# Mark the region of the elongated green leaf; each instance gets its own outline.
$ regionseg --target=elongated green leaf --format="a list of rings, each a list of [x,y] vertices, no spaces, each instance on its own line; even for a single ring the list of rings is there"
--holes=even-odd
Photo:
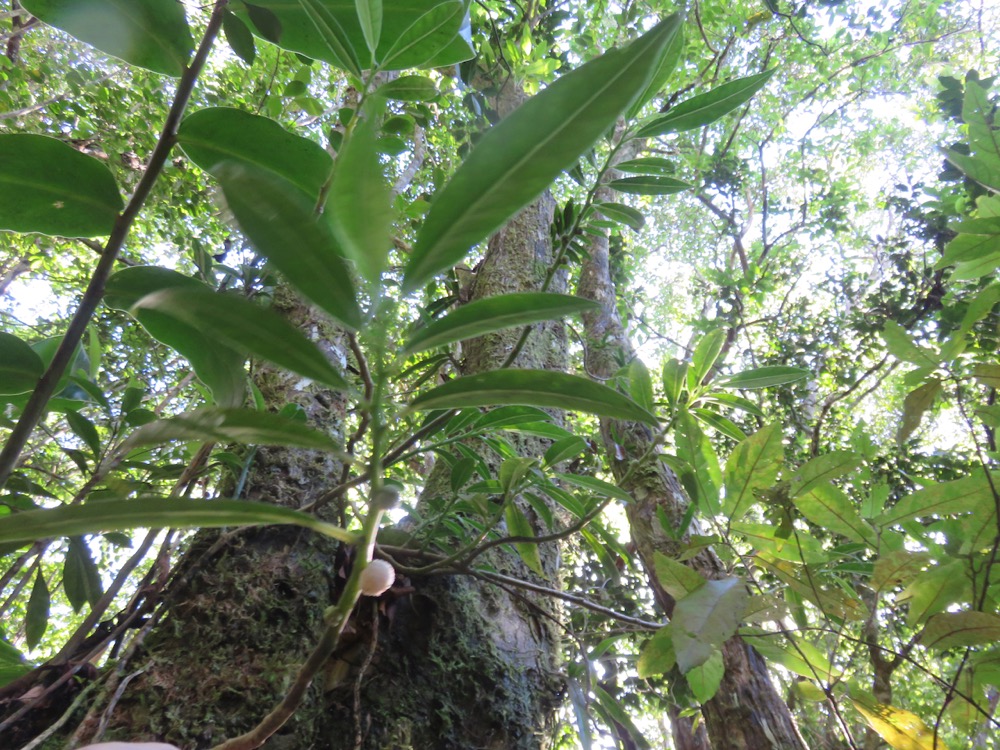
[[[356,0],[356,6],[359,20],[369,52],[374,54],[378,48],[383,16],[383,9],[382,0]]]
[[[458,35],[467,16],[468,6],[458,0],[447,0],[429,8],[398,33],[389,48],[380,52],[378,58],[380,69],[387,70],[421,67],[427,65],[441,53]]]
[[[375,115],[377,107],[369,106],[339,154],[327,201],[326,214],[343,254],[355,263],[360,273],[371,282],[379,280],[391,244],[392,196],[384,180],[376,149]]]
[[[182,74],[194,45],[187,23],[182,3],[159,0],[25,0],[22,6],[45,23],[61,29],[104,52],[133,64],[162,74],[178,77]]]
[[[677,66],[684,52],[685,46],[685,38],[683,25],[679,25],[677,31],[665,45],[660,53],[658,62],[643,93],[638,97],[627,110],[625,118],[630,121],[634,119],[644,106],[654,98],[666,85]]]
[[[291,133],[269,118],[230,108],[217,107],[198,110],[184,119],[178,131],[178,142],[186,154],[200,167],[218,177],[217,171],[230,162],[268,170],[275,173],[300,189],[314,201],[319,194],[321,187],[329,177],[333,160],[323,148],[311,140]]]
[[[722,472],[715,450],[693,416],[687,412],[682,412],[677,418],[674,431],[677,447],[678,457],[691,467],[691,472],[682,472],[679,477],[695,502],[707,513],[716,515],[720,510],[720,489],[722,485]]]
[[[638,210],[624,204],[609,202],[599,202],[595,207],[605,216],[609,219],[626,225],[636,231],[640,231],[644,225],[645,219],[642,213]]]
[[[46,582],[41,570],[38,569],[27,605],[25,616],[25,639],[29,649],[33,649],[38,645],[48,626],[50,607],[50,593]]]
[[[223,443],[236,442],[245,444],[293,446],[339,453],[339,446],[325,434],[298,421],[275,414],[245,409],[206,408],[146,424],[134,432],[127,441],[129,447],[158,444],[173,440],[192,440]]]
[[[44,371],[44,364],[38,354],[27,344],[12,334],[0,331],[0,395],[15,395],[32,391]]]
[[[640,195],[671,195],[693,188],[692,184],[671,177],[653,176],[638,176],[618,179],[608,183],[608,187],[619,192]]]
[[[940,357],[934,352],[924,347],[919,346],[913,342],[911,335],[901,325],[889,319],[885,324],[882,334],[890,353],[899,359],[920,366],[931,366],[936,367],[940,361]]]
[[[271,10],[255,3],[243,2],[245,9],[251,23],[263,38],[274,44],[280,44],[283,36],[283,25],[280,18]]]
[[[744,612],[749,595],[742,580],[738,578],[705,581],[699,588],[677,601],[671,622],[673,627],[673,638],[678,666],[683,674],[706,662],[723,643],[735,633]]]
[[[295,0],[312,23],[324,44],[333,54],[337,61],[339,66],[358,77],[362,75],[362,67],[357,50],[361,46],[353,44],[346,31],[337,16],[328,5],[320,0]]]
[[[772,69],[767,71],[726,83],[710,91],[687,100],[675,106],[667,113],[655,119],[639,130],[638,137],[645,138],[702,127],[719,119],[726,114],[749,101],[755,93],[765,85],[777,69]]]
[[[972,476],[950,482],[939,483],[917,491],[899,501],[877,520],[880,525],[900,523],[919,517],[936,516],[945,516],[956,513],[974,513],[993,508],[993,496],[990,484],[985,476],[979,473]],[[994,481],[1000,480],[1000,476],[995,476]]]
[[[903,415],[897,433],[897,443],[902,446],[919,426],[925,413],[930,409],[942,389],[942,382],[936,378],[932,379],[910,392],[904,400]]]
[[[686,374],[688,389],[692,391],[702,384],[706,377],[715,365],[719,357],[726,340],[726,332],[722,329],[716,329],[707,334],[700,339],[693,352],[691,362]]]
[[[651,746],[633,721],[632,717],[625,707],[620,703],[598,684],[592,683],[592,689],[596,698],[596,708],[602,715],[608,726],[614,726],[617,732],[627,733],[629,740],[629,745],[640,750],[650,750]]]
[[[137,319],[154,338],[179,352],[190,361],[195,373],[211,390],[218,404],[222,406],[235,406],[242,403],[245,392],[245,353],[235,350],[202,333],[199,329],[154,310],[136,310]],[[110,307],[127,311],[142,297],[161,290],[176,288],[208,291],[207,285],[169,269],[137,266],[121,270],[110,278],[106,287],[104,301]]]
[[[350,270],[341,254],[332,231],[325,220],[318,220],[309,201],[294,185],[268,171],[232,164],[216,169],[227,201],[241,228],[257,249],[284,275],[287,280],[314,303],[350,328],[357,328],[362,322]]]
[[[234,349],[247,351],[291,371],[335,388],[346,388],[346,382],[314,343],[277,313],[238,296],[216,293],[206,289],[175,287],[154,292],[138,300],[133,307],[138,315],[144,310],[153,310],[195,328],[210,339],[219,339]]]
[[[903,549],[884,554],[876,561],[871,581],[871,585],[877,592],[881,592],[885,587],[910,584],[930,562],[930,554],[926,552],[913,552]]]
[[[404,291],[414,291],[437,272],[458,262],[466,253],[544,189],[565,169],[573,164],[646,87],[663,46],[675,35],[680,21],[674,15],[624,49],[611,51],[556,81],[486,133],[446,186],[437,194],[418,237],[405,272]]]
[[[404,351],[413,353],[511,327],[524,325],[578,313],[597,307],[596,303],[575,296],[545,293],[515,293],[503,295],[496,295],[471,302],[418,330],[410,336]]]
[[[811,375],[810,371],[800,368],[788,366],[765,366],[733,375],[717,382],[720,387],[739,389],[755,389],[764,388],[796,382],[805,379]]]
[[[252,33],[241,18],[226,10],[223,20],[223,29],[227,42],[234,53],[250,67],[256,58],[256,48]]]
[[[23,542],[66,536],[76,537],[87,534],[143,527],[152,528],[187,528],[289,524],[307,528],[340,541],[355,543],[356,535],[335,525],[321,521],[310,515],[265,503],[234,500],[202,500],[151,498],[140,498],[132,500],[106,500],[92,503],[16,513],[0,518],[0,543]]]
[[[562,482],[576,486],[602,496],[614,498],[626,503],[632,503],[634,501],[631,495],[617,486],[594,477],[583,475],[560,473],[556,473]]]
[[[672,626],[668,624],[656,631],[651,639],[646,642],[640,652],[636,667],[638,676],[643,679],[668,672],[676,665],[676,657],[673,644]]]
[[[65,143],[50,137],[28,134],[0,134],[0,229],[18,232],[36,232],[48,235],[70,237],[91,237],[109,234],[123,203],[113,176],[99,160],[81,153]]]
[[[391,80],[378,89],[378,94],[390,99],[401,101],[428,101],[437,97],[439,92],[434,82],[426,76],[410,75]]]
[[[862,463],[862,457],[850,451],[830,451],[832,452],[815,457],[795,471],[789,489],[789,493],[792,497],[809,492],[815,487],[829,482],[857,468]]]
[[[655,408],[652,382],[649,371],[640,358],[636,357],[630,362],[628,370],[629,382],[629,391],[633,400],[649,412],[653,413]]]
[[[76,612],[86,603],[93,605],[100,599],[103,589],[99,572],[86,543],[81,536],[71,536],[63,566],[63,587],[69,601]],[[31,511],[13,516],[10,520],[21,516],[45,511]]]
[[[843,490],[829,483],[821,483],[815,485],[807,492],[801,494],[793,500],[796,507],[807,519],[827,530],[840,534],[854,541],[874,546],[876,538],[874,531],[860,516],[859,512],[854,508],[850,498]]]
[[[943,564],[934,566],[918,574],[910,584],[897,596],[897,601],[908,604],[907,624],[912,627],[916,626],[955,603],[965,600],[971,596],[972,588],[965,561],[952,559]]]
[[[818,681],[832,682],[839,678],[839,673],[835,671],[826,655],[807,641],[793,636],[788,633],[782,634],[753,627],[740,629],[740,636],[764,657],[805,678]]]
[[[783,446],[780,424],[772,424],[763,428],[739,444],[730,455],[725,465],[725,486],[726,490],[723,511],[731,522],[739,521],[755,502],[754,492],[758,490],[773,487],[779,470],[783,461]]]
[[[676,172],[677,166],[675,162],[661,157],[647,157],[622,162],[615,164],[614,169],[627,174],[634,174],[654,176],[671,176]]]
[[[509,501],[504,509],[504,513],[508,534],[512,536],[535,537],[535,532],[527,518],[513,501]],[[515,544],[517,552],[527,567],[539,575],[544,575],[538,545],[530,542],[520,542]]]
[[[497,370],[454,380],[419,396],[411,404],[411,408],[419,410],[512,404],[546,407],[576,411],[656,425],[657,419],[630,399],[607,387],[584,378],[558,372],[539,370]]]
[[[943,650],[946,649],[994,643],[1000,640],[1000,616],[990,612],[965,611],[963,612],[948,612],[936,614],[929,619],[920,637],[921,644],[928,648]]]

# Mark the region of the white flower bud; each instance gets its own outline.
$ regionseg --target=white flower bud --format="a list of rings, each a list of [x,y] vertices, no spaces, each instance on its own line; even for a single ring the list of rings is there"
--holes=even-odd
[[[395,572],[391,564],[383,560],[372,560],[365,568],[360,575],[359,582],[362,595],[370,596],[379,596],[391,587],[395,579]]]

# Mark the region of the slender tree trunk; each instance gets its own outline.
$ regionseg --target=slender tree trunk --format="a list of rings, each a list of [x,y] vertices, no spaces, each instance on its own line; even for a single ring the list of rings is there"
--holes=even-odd
[[[737,636],[723,646],[725,675],[716,696],[702,706],[707,736],[691,736],[690,727],[674,723],[675,743],[681,747],[721,750],[806,750],[787,707],[771,684],[763,659]],[[602,418],[602,436],[616,476],[636,501],[626,508],[632,536],[658,603],[669,617],[675,603],[657,579],[654,560],[655,552],[676,558],[683,541],[672,540],[662,528],[656,512],[659,508],[678,529],[690,502],[674,473],[652,454],[640,465],[635,465],[651,448],[654,437],[646,426]],[[622,354],[629,360],[634,354],[617,312],[615,286],[611,276],[608,237],[593,237],[582,271],[578,294],[601,304],[598,310],[583,314],[587,344],[585,359],[588,372],[596,377],[609,378],[617,371]],[[687,563],[708,579],[721,578],[727,573],[718,557],[709,548]],[[598,189],[598,201],[614,201],[615,192],[605,187]],[[618,153],[622,160],[632,156],[627,147]]]

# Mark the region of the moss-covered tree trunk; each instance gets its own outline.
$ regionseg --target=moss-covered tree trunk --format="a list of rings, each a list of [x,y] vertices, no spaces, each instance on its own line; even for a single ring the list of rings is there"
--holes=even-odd
[[[687,723],[674,721],[675,744],[682,747],[719,750],[805,750],[805,745],[786,706],[771,683],[764,660],[737,636],[722,646],[725,675],[716,695],[702,706],[705,731],[692,735]],[[673,472],[649,452],[655,438],[645,425],[602,418],[602,436],[616,476],[635,501],[627,509],[631,533],[657,601],[669,618],[675,602],[656,578],[655,553],[677,558],[685,541],[672,539],[660,525],[657,510],[662,511],[676,529],[680,527],[690,501]],[[618,369],[620,360],[633,357],[632,346],[618,316],[616,287],[611,275],[608,237],[604,235],[591,240],[578,291],[579,295],[597,302],[601,308],[584,314],[587,371],[594,376],[610,379]],[[708,548],[686,563],[708,579],[725,577],[726,569],[712,550]],[[603,186],[598,189],[597,200],[614,202],[616,193]],[[618,153],[621,160],[632,157],[627,146]],[[613,169],[607,180],[616,178]]]

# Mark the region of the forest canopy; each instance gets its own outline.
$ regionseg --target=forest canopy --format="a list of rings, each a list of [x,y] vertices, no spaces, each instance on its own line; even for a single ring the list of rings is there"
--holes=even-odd
[[[125,740],[167,742],[179,748],[594,748],[927,750],[1000,747],[1000,477],[995,432],[1000,426],[1000,121],[1000,11],[986,0],[698,0],[684,7],[655,1],[331,0],[3,0],[0,12],[0,746],[26,750]]]

